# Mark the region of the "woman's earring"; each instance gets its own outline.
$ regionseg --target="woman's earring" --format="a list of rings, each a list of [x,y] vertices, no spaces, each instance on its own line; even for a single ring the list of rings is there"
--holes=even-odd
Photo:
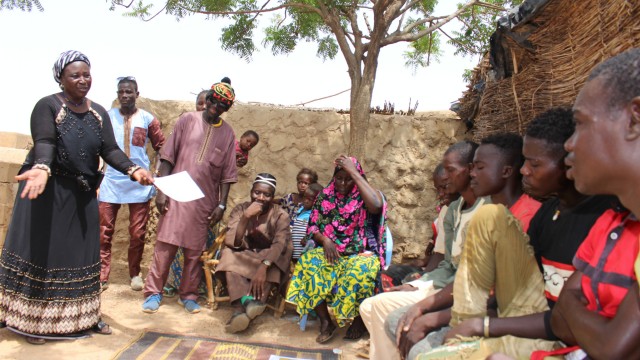
[[[64,85],[63,84],[59,84],[60,89],[64,91]]]

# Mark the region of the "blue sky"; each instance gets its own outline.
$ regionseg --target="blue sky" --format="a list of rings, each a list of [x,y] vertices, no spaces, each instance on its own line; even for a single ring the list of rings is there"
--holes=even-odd
[[[45,12],[0,11],[0,62],[2,85],[0,89],[0,104],[3,110],[0,131],[28,133],[30,115],[37,99],[60,90],[52,77],[51,68],[58,55],[65,50],[74,49],[84,52],[92,63],[93,85],[88,97],[108,108],[115,97],[117,76],[131,75],[138,79],[141,96],[157,100],[194,100],[197,92],[226,76],[230,77],[239,101],[292,105],[337,93],[350,87],[346,64],[340,53],[335,59],[324,62],[316,56],[316,45],[304,43],[288,56],[274,56],[257,41],[259,50],[250,63],[222,50],[218,41],[221,25],[220,20],[207,20],[203,15],[196,15],[177,21],[171,16],[161,15],[149,22],[123,16],[123,9],[108,11],[110,0],[41,0]],[[382,106],[385,100],[395,103],[396,109],[407,109],[410,99],[419,101],[418,111],[443,110],[459,97],[465,88],[462,76],[463,69],[475,67],[479,59],[453,56],[453,47],[444,46],[445,53],[440,62],[414,73],[404,66],[402,55],[407,45],[403,43],[382,48],[372,104]],[[307,105],[311,107],[348,109],[349,105],[349,92]],[[455,7],[455,1],[442,0],[436,14],[450,13]],[[445,29],[453,29],[458,25],[452,22]]]

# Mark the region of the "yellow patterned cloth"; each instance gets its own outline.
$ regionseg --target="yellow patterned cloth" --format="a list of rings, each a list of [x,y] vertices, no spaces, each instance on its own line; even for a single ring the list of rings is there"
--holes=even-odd
[[[374,294],[376,276],[380,268],[380,262],[378,257],[374,255],[370,256],[354,255],[340,257],[338,261],[331,266],[326,260],[323,248],[317,248],[303,254],[296,265],[286,297],[287,301],[296,305],[298,313],[302,316],[307,314],[325,300],[328,306],[332,307],[336,319],[339,326],[345,326],[347,321],[358,316],[361,302]]]

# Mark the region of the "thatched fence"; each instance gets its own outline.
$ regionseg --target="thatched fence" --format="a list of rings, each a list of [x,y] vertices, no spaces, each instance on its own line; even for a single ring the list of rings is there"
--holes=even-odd
[[[522,133],[527,123],[540,113],[554,106],[571,106],[580,88],[593,67],[600,62],[627,49],[640,46],[640,0],[585,0],[577,1],[555,0],[531,0],[525,2],[525,6],[533,3],[537,8],[517,23],[505,18],[493,37],[490,52],[474,71],[469,89],[460,100],[460,109],[458,113],[462,119],[474,123],[474,138],[480,139],[487,135],[500,131],[513,131]]]

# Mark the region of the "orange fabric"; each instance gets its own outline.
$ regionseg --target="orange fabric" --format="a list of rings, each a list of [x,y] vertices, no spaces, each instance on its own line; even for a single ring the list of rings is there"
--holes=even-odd
[[[539,350],[532,353],[530,359],[533,360],[542,360],[549,356],[563,355],[568,354],[573,351],[580,349],[577,345],[572,347],[562,348],[556,350],[550,351]]]
[[[514,216],[521,222],[522,228],[525,233],[528,231],[529,225],[531,220],[542,204],[538,201],[523,193],[520,198],[509,209]]]

